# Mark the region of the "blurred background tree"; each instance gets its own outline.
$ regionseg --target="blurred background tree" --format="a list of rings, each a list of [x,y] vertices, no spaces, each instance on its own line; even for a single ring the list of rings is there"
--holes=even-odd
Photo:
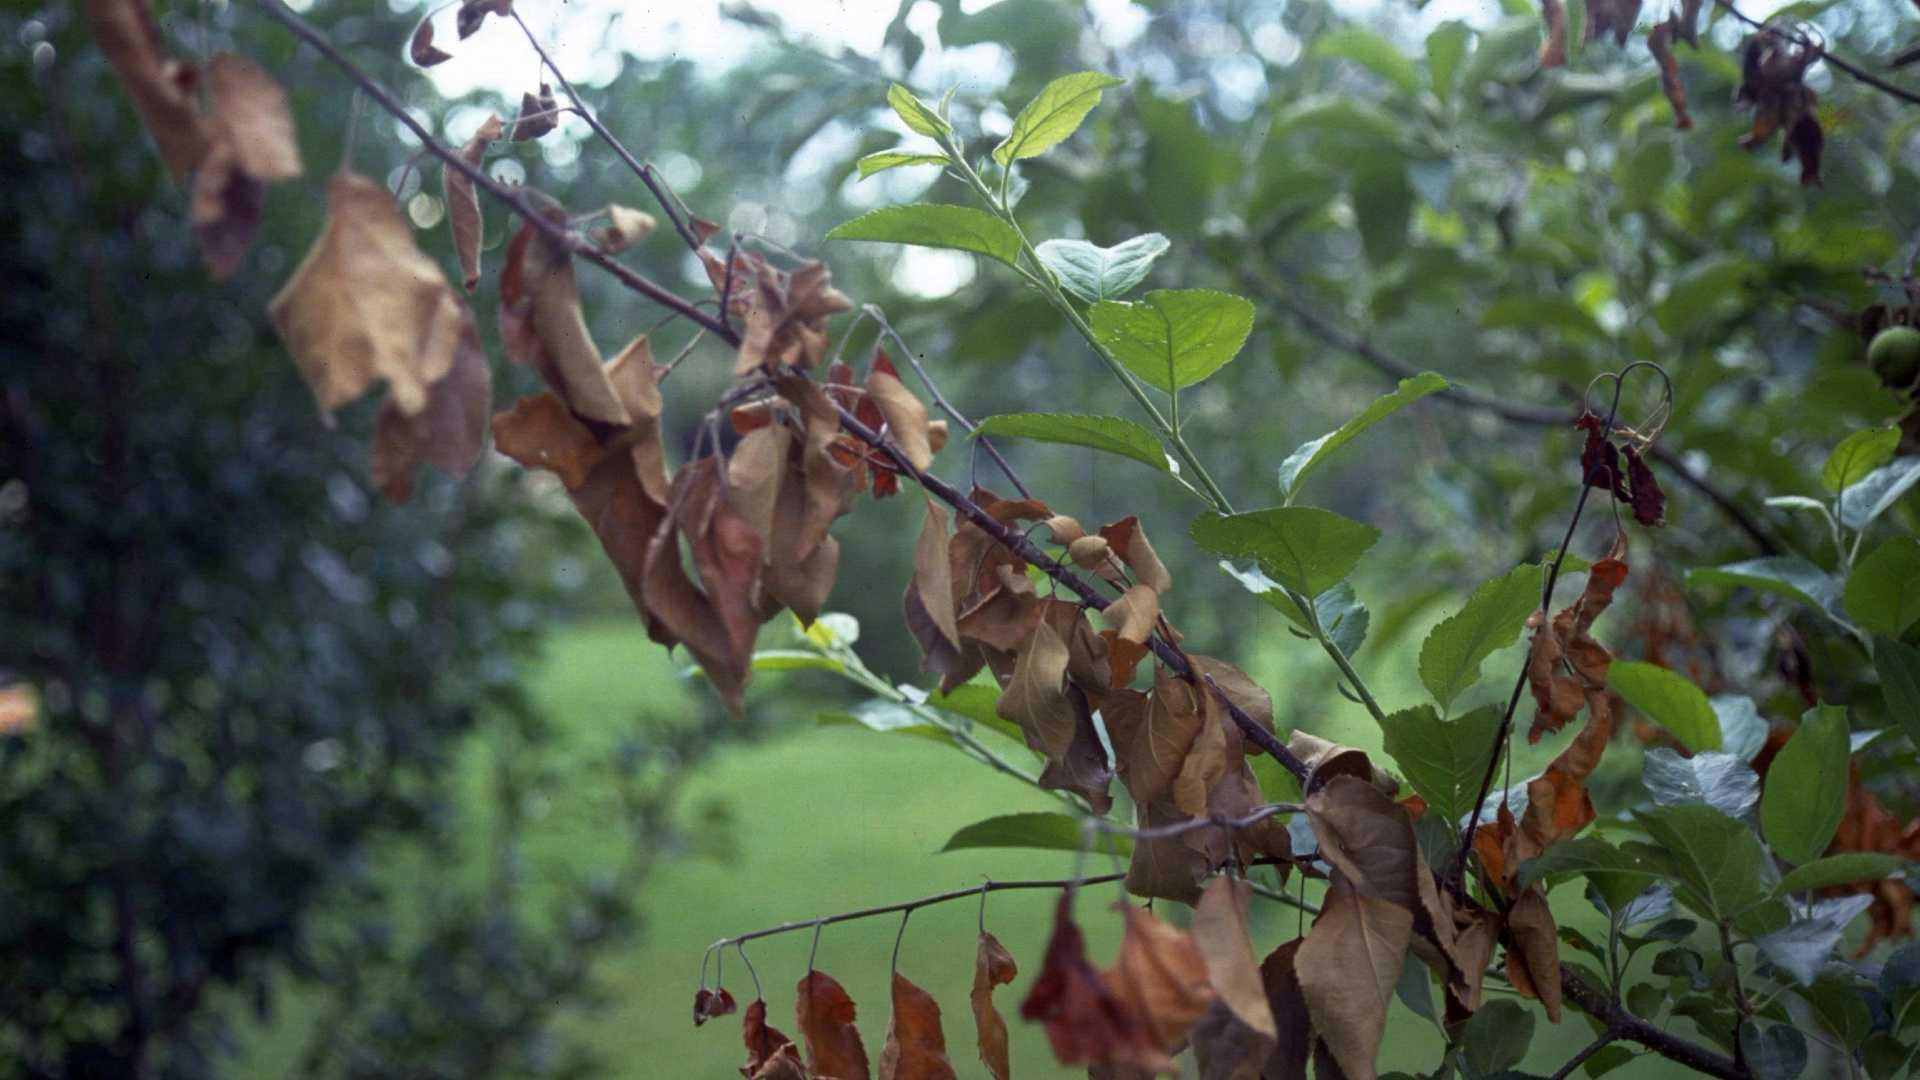
[[[207,290],[172,189],[67,5],[1,16],[9,100],[34,104],[6,114],[5,396],[0,415],[0,675],[36,690],[39,720],[0,744],[0,1055],[21,1074],[709,1075],[738,1057],[731,1036],[687,1029],[684,1006],[701,943],[728,932],[996,876],[1059,874],[1065,857],[1024,852],[932,854],[956,827],[1032,796],[939,750],[812,722],[846,692],[824,676],[763,677],[738,736],[777,730],[781,741],[727,755],[710,697],[643,641],[620,588],[548,479],[485,463],[463,484],[432,478],[407,508],[386,508],[365,478],[366,407],[327,431],[260,313],[320,221],[317,178],[338,161],[354,107],[338,75],[248,9],[160,4],[169,38],[186,55],[232,47],[260,59],[292,90],[311,179],[273,191],[263,241],[234,287]],[[1824,525],[1761,505],[1764,495],[1816,493],[1824,451],[1848,431],[1913,413],[1866,365],[1854,316],[1911,270],[1920,202],[1920,112],[1816,68],[1828,141],[1822,188],[1739,142],[1737,22],[1715,11],[1701,51],[1680,51],[1696,126],[1677,132],[1643,41],[1588,43],[1563,71],[1539,70],[1540,17],[1530,4],[908,0],[873,13],[695,3],[675,15],[522,1],[523,13],[610,126],[741,243],[827,256],[845,293],[877,304],[965,410],[1125,412],[1126,402],[1042,301],[963,255],[822,246],[821,234],[861,210],[914,198],[963,203],[964,191],[927,169],[856,181],[852,162],[904,136],[881,102],[888,79],[953,99],[957,127],[997,138],[1015,106],[1056,74],[1097,66],[1130,80],[1072,143],[1030,165],[1020,211],[1035,234],[1112,242],[1153,230],[1173,241],[1146,286],[1217,286],[1250,295],[1262,311],[1245,355],[1184,400],[1189,435],[1227,489],[1268,502],[1278,460],[1388,387],[1396,365],[1439,370],[1480,402],[1427,401],[1319,479],[1324,503],[1389,534],[1360,590],[1374,613],[1360,667],[1384,697],[1409,697],[1415,643],[1474,584],[1554,544],[1575,472],[1573,431],[1550,428],[1596,373],[1638,358],[1665,364],[1678,394],[1667,442],[1709,491],[1669,481],[1673,523],[1638,560],[1620,639],[1708,688],[1749,693],[1780,721],[1809,693],[1878,710],[1860,655],[1813,615],[1760,594],[1683,587],[1682,571],[1779,551],[1832,561]],[[1139,511],[1179,574],[1181,626],[1274,688],[1286,724],[1377,750],[1378,730],[1335,692],[1322,659],[1185,544],[1180,489],[1090,455],[1012,446],[1023,473],[1063,511],[1093,522]],[[497,19],[430,77],[407,68],[401,45],[424,10],[313,3],[309,15],[455,143],[534,85],[537,61],[512,25]],[[508,148],[488,168],[562,196],[574,211],[642,199],[628,173],[569,116],[555,137]],[[361,117],[351,159],[403,198],[425,248],[450,262],[436,179],[389,119]],[[841,528],[861,581],[905,583],[918,512],[900,498]],[[1877,56],[1915,25],[1900,4],[1792,4],[1844,56]],[[832,600],[869,628],[860,649],[875,669],[907,682],[919,659],[898,625],[898,589],[853,587],[850,573]],[[669,446],[684,446],[730,370],[719,350],[695,341],[668,392]],[[581,276],[597,341],[622,342],[658,322],[597,275]],[[973,915],[926,913],[907,949],[958,970]],[[891,928],[836,930],[825,945],[845,971],[885,972]],[[1884,798],[1910,817],[1912,753],[1882,744],[1862,759]],[[697,285],[705,275],[664,237],[632,256],[656,280]],[[1430,1066],[1436,1035],[1402,1012],[1389,1060]],[[1036,956],[1044,918],[1008,900],[995,917]],[[797,969],[800,941],[760,947],[777,984]],[[533,390],[532,374],[496,362],[497,400]],[[497,287],[489,276],[474,301],[488,342]],[[877,339],[876,321],[847,319],[850,352]],[[965,992],[962,974],[920,980],[947,1001]],[[1608,760],[1617,788],[1638,782],[1638,760]],[[1020,1029],[1015,1056],[1042,1060],[1035,1032]],[[1558,751],[1552,739],[1516,757],[1522,770]],[[657,328],[663,360],[692,332]],[[490,211],[486,245],[496,261],[504,222]]]

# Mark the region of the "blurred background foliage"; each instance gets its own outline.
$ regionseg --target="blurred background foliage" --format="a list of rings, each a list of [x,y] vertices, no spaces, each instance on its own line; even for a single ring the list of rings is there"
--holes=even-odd
[[[160,4],[163,25],[182,54],[232,48],[256,57],[291,89],[311,178],[272,192],[262,242],[235,283],[210,289],[189,243],[183,209],[69,4],[0,14],[5,47],[5,396],[0,402],[0,677],[34,688],[38,721],[0,740],[0,1070],[22,1075],[714,1075],[738,1058],[732,1031],[690,1030],[685,1012],[703,942],[757,926],[1001,877],[1063,873],[1066,858],[1024,851],[932,855],[955,827],[1046,802],[933,746],[813,723],[850,692],[817,673],[761,677],[742,728],[637,632],[618,583],[550,480],[489,460],[464,483],[432,478],[408,507],[383,505],[365,475],[370,403],[325,428],[261,313],[321,221],[318,178],[344,157],[405,199],[424,247],[451,265],[437,178],[390,119],[356,110],[342,78],[243,5]],[[1126,414],[1129,404],[1041,300],[967,256],[821,244],[829,227],[877,204],[968,200],[958,182],[918,169],[856,181],[853,161],[905,135],[882,102],[888,79],[953,99],[954,120],[983,153],[1037,87],[1063,72],[1097,67],[1128,79],[1070,144],[1028,164],[1020,211],[1031,235],[1110,243],[1153,230],[1173,241],[1145,287],[1217,287],[1249,295],[1261,313],[1243,356],[1184,399],[1188,438],[1240,503],[1277,502],[1273,468],[1389,386],[1394,365],[1435,370],[1493,404],[1569,415],[1594,376],[1640,358],[1664,365],[1677,395],[1663,444],[1739,509],[1744,525],[1665,470],[1671,526],[1636,536],[1632,597],[1603,634],[1622,655],[1659,658],[1714,692],[1750,693],[1775,723],[1797,717],[1809,692],[1884,722],[1857,647],[1777,597],[1682,587],[1684,570],[1776,552],[1836,561],[1821,523],[1761,505],[1766,495],[1817,494],[1824,453],[1845,434],[1911,414],[1865,365],[1855,313],[1899,294],[1865,272],[1908,273],[1920,231],[1920,112],[1816,68],[1827,147],[1823,187],[1738,142],[1748,117],[1732,108],[1740,27],[1723,17],[1681,59],[1696,127],[1677,132],[1643,41],[1587,44],[1564,71],[1538,70],[1539,16],[1527,3],[1124,2],[906,0],[869,51],[789,26],[778,6],[722,8],[726,63],[634,49],[616,4],[522,5],[607,123],[741,243],[826,257],[847,294],[876,305],[972,415],[1035,409]],[[1318,478],[1309,498],[1387,532],[1357,580],[1374,622],[1358,664],[1389,706],[1414,699],[1413,655],[1425,627],[1483,580],[1557,543],[1578,472],[1572,429],[1506,421],[1487,407],[1428,400]],[[1189,639],[1244,665],[1274,691],[1283,722],[1377,750],[1378,731],[1334,690],[1323,659],[1186,542],[1183,492],[1114,458],[1017,444],[1005,448],[1043,498],[1090,523],[1139,512],[1178,577],[1173,612]],[[534,56],[500,19],[482,31],[506,72],[451,99],[402,58],[418,9],[330,2],[308,14],[455,143],[533,86]],[[846,518],[839,606],[867,627],[859,649],[876,670],[911,681],[918,661],[897,614],[920,512],[903,497]],[[505,147],[488,168],[558,196],[578,213],[645,194],[572,117],[552,137]],[[956,1015],[969,972],[971,912],[917,917],[902,963]],[[1874,57],[1913,34],[1913,12],[1889,0],[1792,4],[1843,56]],[[683,448],[728,377],[730,358],[697,342],[667,387],[669,445]],[[860,1000],[882,1002],[891,926],[833,930],[821,955]],[[608,350],[661,320],[610,281],[583,274],[595,337]],[[665,234],[629,256],[648,275],[698,296],[706,277]],[[1883,798],[1910,817],[1912,754],[1880,742],[1862,757]],[[991,918],[1018,957],[1038,957],[1045,904],[1006,899]],[[497,355],[492,274],[475,295],[502,403],[535,383]],[[806,942],[776,939],[754,953],[778,1012]],[[1440,1043],[1424,1022],[1400,1017],[1388,1062],[1430,1067]],[[1626,749],[1608,762],[1619,810],[1640,770]],[[845,317],[850,356],[872,345],[875,322]],[[1044,1060],[1036,1031],[1017,1028],[1016,1061]],[[654,330],[663,359],[692,337],[672,323]],[[489,208],[486,243],[495,264],[506,222]],[[1525,770],[1558,751],[1552,739],[1517,754]],[[967,448],[956,443],[939,469],[967,476]],[[1593,553],[1611,526],[1595,520],[1575,548]]]

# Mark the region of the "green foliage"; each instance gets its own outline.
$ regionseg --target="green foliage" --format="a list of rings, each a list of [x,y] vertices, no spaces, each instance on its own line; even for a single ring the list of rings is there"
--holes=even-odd
[[[1542,567],[1524,564],[1477,587],[1460,610],[1437,624],[1424,640],[1419,657],[1419,678],[1443,709],[1479,681],[1481,663],[1494,652],[1515,642],[1528,617],[1539,608],[1542,585]]]
[[[1169,394],[1205,380],[1235,358],[1242,348],[1254,322],[1254,306],[1242,297],[1206,289],[1153,290],[1140,302],[1103,301],[1092,306],[1087,317],[1094,335],[1132,375]]]
[[[1004,436],[1085,447],[1132,459],[1164,472],[1169,469],[1167,456],[1160,442],[1153,434],[1134,422],[1116,417],[1053,413],[1010,413],[987,418],[977,428],[975,436]]]
[[[1448,720],[1428,704],[1392,713],[1385,726],[1385,748],[1400,767],[1407,782],[1427,802],[1428,812],[1449,823],[1459,821],[1470,811],[1493,754],[1501,718],[1500,707],[1491,705]]]
[[[1716,750],[1722,746],[1722,736],[1717,715],[1704,692],[1683,676],[1653,664],[1636,661],[1616,661],[1608,668],[1608,685],[1624,699],[1666,730],[1692,751]]]
[[[1015,117],[1011,131],[993,151],[993,159],[1004,167],[1019,160],[1038,156],[1071,135],[1100,101],[1104,90],[1121,85],[1123,80],[1098,72],[1082,72],[1053,79]]]
[[[1088,845],[1084,840],[1079,819],[1063,813],[1031,812],[996,816],[960,828],[942,845],[941,852],[981,848],[1019,848],[1078,852],[1087,847],[1098,853],[1124,857],[1132,852],[1133,842],[1125,836],[1101,834]]]
[[[1920,538],[1898,537],[1875,548],[1855,565],[1847,580],[1844,598],[1848,619],[1864,629],[1897,638],[1920,617]]]
[[[1093,303],[1114,299],[1125,294],[1143,280],[1157,258],[1168,250],[1169,240],[1159,233],[1148,233],[1107,248],[1078,240],[1049,240],[1037,245],[1036,252],[1041,261],[1058,279],[1062,287],[1082,301]]]
[[[1776,756],[1769,770],[1770,779],[1760,805],[1761,822],[1769,844],[1784,858],[1794,864],[1810,863],[1825,851],[1844,813],[1848,777],[1849,745],[1846,709],[1833,706],[1823,706],[1806,712],[1797,731]]]
[[[1382,395],[1364,410],[1333,431],[1300,445],[1280,465],[1277,479],[1282,496],[1291,504],[1308,475],[1336,452],[1375,424],[1402,408],[1423,397],[1446,389],[1449,383],[1443,378],[1429,371],[1401,381],[1395,391]]]
[[[1020,251],[1020,238],[1011,227],[990,214],[972,208],[946,205],[919,204],[877,209],[835,227],[826,234],[826,239],[894,243],[966,251],[985,255],[1011,265]]]
[[[1257,559],[1262,572],[1282,585],[1306,596],[1317,596],[1345,578],[1379,537],[1379,529],[1322,509],[1300,507],[1284,507],[1231,515],[1204,514],[1193,520],[1192,538],[1204,549],[1229,558]]]
[[[1831,452],[1821,469],[1821,480],[1827,490],[1838,493],[1858,482],[1893,458],[1900,439],[1899,429],[1889,427],[1858,431],[1844,439]]]

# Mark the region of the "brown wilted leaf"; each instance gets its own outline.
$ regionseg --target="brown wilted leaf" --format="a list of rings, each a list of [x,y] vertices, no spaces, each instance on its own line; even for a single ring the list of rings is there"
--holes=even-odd
[[[1586,9],[1586,21],[1583,40],[1589,41],[1611,32],[1617,46],[1624,46],[1638,17],[1643,0],[1589,0]]]
[[[885,418],[888,433],[916,469],[924,470],[931,464],[932,452],[928,436],[928,418],[926,408],[903,383],[884,351],[878,351],[865,384],[870,397]]]
[[[1029,746],[1053,759],[1064,759],[1073,738],[1074,717],[1063,686],[1068,659],[1067,646],[1046,622],[1037,622],[1031,636],[1019,653],[1012,676],[996,706],[997,715],[1021,727]]]
[[[806,1046],[806,1061],[812,1076],[837,1080],[866,1080],[869,1076],[868,1057],[855,1024],[856,1006],[839,982],[823,972],[811,969],[798,983],[796,1002],[796,1022]]]
[[[977,1032],[978,1055],[994,1080],[1009,1080],[1010,1062],[1007,1028],[993,1001],[994,986],[1011,984],[1017,974],[1017,967],[1012,956],[992,934],[983,931],[979,935],[974,979],[970,999]]]
[[[892,1014],[889,1022],[888,1035],[879,1063],[878,1080],[956,1080],[956,1073],[947,1056],[938,1004],[926,991],[896,973],[892,976]]]
[[[86,13],[91,32],[103,55],[109,60],[175,181],[183,180],[206,155],[209,132],[195,101],[196,69],[164,55],[160,33],[146,0],[87,0]]]
[[[1540,1001],[1551,1022],[1558,1023],[1561,1016],[1562,996],[1557,929],[1542,891],[1537,884],[1520,894],[1507,914],[1508,951],[1505,971],[1519,996]]]
[[[1237,737],[1230,748],[1225,716],[1216,699],[1196,687],[1194,695],[1200,705],[1201,719],[1200,728],[1173,782],[1171,791],[1175,805],[1188,816],[1201,816],[1208,812],[1211,792],[1228,773],[1230,766],[1242,766]]]
[[[1742,81],[1736,92],[1735,103],[1753,110],[1753,125],[1740,144],[1751,151],[1769,142],[1776,131],[1788,131],[1781,153],[1782,162],[1800,158],[1802,186],[1818,186],[1823,134],[1814,112],[1818,95],[1804,84],[1805,71],[1822,55],[1820,51],[1769,29],[1751,34],[1742,45]]]
[[[472,181],[457,169],[443,165],[443,186],[449,227],[455,252],[463,270],[465,289],[471,293],[480,276],[480,248],[483,236],[483,220],[477,192]],[[488,146],[504,135],[504,124],[497,114],[490,115],[458,151],[462,159],[477,169],[481,164]]]
[[[1650,467],[1636,449],[1629,447],[1624,450],[1631,496],[1631,502],[1636,522],[1645,527],[1656,527],[1664,525],[1665,497]]]
[[[1084,691],[1070,680],[1066,688],[1068,703],[1073,715],[1073,735],[1066,752],[1057,759],[1050,756],[1036,781],[1042,789],[1072,791],[1084,797],[1095,814],[1104,815],[1111,809],[1112,801],[1109,791],[1113,774],[1092,717],[1092,710]]]
[[[421,67],[429,67],[452,59],[452,55],[436,47],[433,42],[434,36],[434,29],[430,15],[417,25],[409,40],[409,56],[414,64]]]
[[[530,92],[523,93],[521,105],[509,137],[511,141],[518,142],[538,139],[556,129],[558,125],[559,106],[550,85],[542,81],[537,96]]]
[[[618,204],[609,204],[606,208],[607,222],[592,231],[592,238],[597,247],[610,254],[617,254],[643,241],[652,234],[657,225],[656,219],[650,214]]]
[[[405,503],[411,496],[416,465],[427,462],[453,477],[463,476],[484,450],[491,399],[491,377],[486,354],[480,343],[469,311],[448,291],[442,302],[461,306],[461,325],[453,363],[448,373],[429,387],[426,406],[412,417],[407,416],[390,400],[382,403],[374,428],[371,472],[373,480],[390,502]]]
[[[501,285],[502,327],[511,319],[522,323],[534,348],[527,355],[508,354],[533,366],[548,386],[581,418],[622,427],[633,422],[611,383],[585,322],[570,250],[537,232],[531,224],[524,224],[510,247]],[[548,217],[564,223],[564,214],[555,210]]]
[[[195,173],[189,205],[189,221],[210,275],[218,281],[231,276],[238,268],[258,231],[264,208],[264,185],[246,173],[240,166],[231,143],[221,138],[212,142]]]
[[[492,424],[496,449],[524,466],[552,471],[569,490],[582,486],[593,469],[602,460],[604,453],[593,433],[583,424],[552,394],[544,393],[518,399],[510,410],[494,417]]]
[[[1686,32],[1680,23],[1680,16],[1676,14],[1652,29],[1648,37],[1648,49],[1659,65],[1661,88],[1674,113],[1676,129],[1688,129],[1693,125],[1687,107],[1687,95],[1673,47],[1676,34]],[[1633,451],[1629,448],[1627,452],[1632,460]]]
[[[1544,70],[1566,65],[1568,55],[1567,34],[1567,14],[1562,0],[1541,0],[1544,37],[1539,54],[1539,64]]]
[[[1104,621],[1121,639],[1137,645],[1144,645],[1152,634],[1159,616],[1159,593],[1144,584],[1135,584],[1101,612]]]
[[[1287,748],[1306,765],[1310,773],[1307,787],[1312,788],[1321,786],[1335,776],[1348,775],[1370,782],[1384,794],[1393,795],[1398,789],[1398,784],[1391,775],[1373,764],[1366,753],[1355,748],[1341,745],[1297,728],[1288,735]]]
[[[1269,1006],[1276,1023],[1277,1037],[1275,1047],[1262,1073],[1263,1080],[1307,1080],[1307,1061],[1310,1053],[1311,1023],[1305,997],[1296,973],[1296,955],[1305,939],[1296,939],[1280,945],[1261,963],[1260,971]]]
[[[1193,687],[1171,674],[1167,669],[1156,666],[1154,690],[1150,696],[1125,689],[1112,692],[1103,704],[1102,714],[1113,746],[1117,772],[1136,803],[1145,805],[1168,795],[1200,731],[1205,717]]]
[[[1361,895],[1336,878],[1319,915],[1296,955],[1294,968],[1315,1029],[1342,1071],[1354,1080],[1376,1080],[1375,1063],[1390,1006],[1412,935],[1413,916],[1409,910],[1391,902]]]
[[[445,303],[450,291],[436,264],[415,247],[411,229],[382,185],[357,174],[341,171],[328,181],[328,216],[323,231],[293,275],[269,305],[269,316],[325,413],[361,396],[375,380],[386,380],[396,408],[409,417],[426,407],[428,388],[450,370],[461,338],[462,307]]]
[[[928,617],[947,642],[957,649],[961,645],[954,606],[953,585],[949,555],[949,516],[945,509],[932,498],[928,498],[921,532],[915,548],[915,569],[910,588],[917,596]]]
[[[777,1077],[805,1077],[797,1048],[787,1036],[765,1023],[766,1007],[764,999],[757,999],[748,1006],[743,1016],[742,1034],[749,1060],[739,1070],[749,1080],[772,1080]]]
[[[1063,892],[1057,902],[1055,920],[1040,972],[1019,1009],[1023,1019],[1043,1023],[1053,1052],[1060,1064],[1146,1063],[1145,1067],[1156,1068],[1167,1059],[1156,1045],[1154,1034],[1130,1005],[1115,993],[1087,959],[1083,937],[1071,917],[1071,894]]]
[[[1250,890],[1246,880],[1220,875],[1207,885],[1194,912],[1192,936],[1206,966],[1209,983],[1218,999],[1229,1007],[1238,1020],[1270,1040],[1277,1037],[1277,1029],[1253,954],[1247,920]]]
[[[1135,896],[1166,899],[1188,904],[1196,902],[1201,893],[1199,882],[1229,853],[1219,830],[1199,829],[1179,836],[1136,839],[1124,884],[1127,892]],[[1168,797],[1136,806],[1136,826],[1146,830],[1190,820]]]
[[[723,988],[717,987],[711,990],[703,987],[697,991],[694,1001],[694,1023],[697,1028],[709,1020],[733,1013],[738,1008],[732,994]]]
[[[1824,139],[1823,130],[1813,110],[1811,106],[1800,113],[1789,128],[1782,149],[1782,161],[1790,161],[1797,157],[1801,165],[1800,183],[1804,186],[1821,186],[1820,173]]]
[[[460,8],[457,14],[457,30],[459,38],[463,40],[478,30],[489,13],[505,17],[511,15],[513,0],[461,0]]]
[[[740,716],[760,619],[754,600],[761,553],[761,542],[748,523],[728,505],[717,457],[710,456],[682,467],[673,477],[668,523],[655,534],[646,554],[644,593],[646,608],[686,644],[731,712]],[[702,589],[695,589],[681,570],[678,537],[684,535]]]
[[[1132,573],[1135,581],[1148,586],[1158,593],[1165,594],[1171,590],[1171,577],[1147,538],[1136,516],[1130,516],[1102,528],[1098,534],[1108,542],[1110,549]]]
[[[1104,568],[1111,556],[1108,543],[1103,536],[1083,536],[1068,543],[1068,557],[1079,568],[1085,570],[1096,570]]]
[[[768,552],[778,539],[774,524],[782,482],[787,473],[787,453],[793,437],[784,428],[764,427],[752,431],[737,444],[727,466],[728,501],[750,526]]]
[[[1363,896],[1387,901],[1413,912],[1421,908],[1417,879],[1425,870],[1407,811],[1371,784],[1352,775],[1338,775],[1306,794],[1305,806],[1323,857],[1343,874],[1345,885]]]
[[[1146,910],[1123,902],[1119,905],[1125,920],[1122,941],[1114,966],[1102,975],[1107,987],[1139,1018],[1150,1034],[1151,1049],[1142,1047],[1138,1057],[1116,1054],[1110,1059],[1156,1070],[1172,1070],[1172,1061],[1166,1056],[1176,1049],[1190,1026],[1214,998],[1203,956],[1190,935],[1162,921]]]
[[[745,312],[745,326],[734,369],[735,377],[743,377],[763,367],[812,369],[825,358],[826,322],[831,315],[850,309],[851,301],[831,285],[831,274],[823,262],[810,261],[789,272],[778,269],[757,253],[737,253],[730,264],[711,257],[702,257],[717,290],[729,295],[732,310]],[[875,429],[884,421],[877,409],[858,408],[860,422]],[[855,404],[842,399],[841,405],[855,409]]]
[[[1198,1070],[1199,1080],[1261,1080],[1263,1069],[1274,1049],[1273,1038],[1248,1026],[1222,1000],[1214,1000],[1190,1028],[1188,1038]]]
[[[297,177],[303,172],[293,122],[284,91],[265,71],[251,61],[229,54],[218,54],[210,60],[204,78],[209,104],[207,149],[196,170],[189,208],[190,221],[212,276],[222,280],[237,270],[258,229],[264,206],[265,183]]]
[[[1211,678],[1221,693],[1260,727],[1272,733],[1274,717],[1271,696],[1240,669],[1229,663],[1210,657],[1190,654],[1189,659],[1198,675]],[[1244,751],[1250,756],[1265,753],[1256,746],[1247,743]]]

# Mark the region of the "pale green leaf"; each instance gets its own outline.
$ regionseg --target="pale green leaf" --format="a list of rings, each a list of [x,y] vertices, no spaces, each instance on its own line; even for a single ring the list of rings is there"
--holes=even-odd
[[[905,166],[945,165],[949,162],[945,155],[892,150],[873,153],[860,158],[856,164],[860,178],[864,179],[882,171]]]
[[[877,209],[836,226],[826,234],[826,239],[895,243],[926,247],[953,249],[983,254],[1013,265],[1020,249],[1020,237],[1010,226],[993,215],[971,208],[937,204],[912,204]]]
[[[1543,585],[1542,570],[1538,565],[1526,564],[1478,586],[1460,610],[1437,623],[1422,644],[1419,661],[1420,679],[1443,710],[1479,680],[1482,662],[1494,652],[1515,642],[1529,616],[1538,609]]]
[[[1746,825],[1703,804],[1686,804],[1636,812],[1634,817],[1655,841],[1655,850],[1632,845],[1628,850],[1650,856],[1658,852],[1682,884],[1681,897],[1706,915],[1720,921],[1765,900],[1770,890],[1768,862],[1758,839]]]
[[[1443,23],[1428,35],[1425,43],[1433,91],[1443,104],[1451,100],[1455,81],[1466,54],[1472,32],[1465,23],[1456,20]]]
[[[896,83],[890,85],[887,95],[887,102],[910,130],[922,135],[939,138],[951,132],[951,125],[934,110],[919,99],[908,89]]]
[[[1892,459],[1900,441],[1900,431],[1895,426],[1858,431],[1844,439],[1832,450],[1822,468],[1822,483],[1829,491],[1840,492],[1860,481]]]
[[[1808,864],[1824,853],[1842,818],[1848,784],[1850,750],[1846,709],[1835,706],[1820,706],[1805,713],[1799,728],[1772,760],[1760,806],[1760,819],[1768,842],[1777,854],[1793,864]]]
[[[1609,666],[1607,682],[1609,687],[1654,722],[1664,728],[1691,751],[1719,750],[1722,745],[1722,734],[1718,717],[1705,693],[1688,679],[1668,669],[1642,661],[1616,660]]]
[[[1482,313],[1481,324],[1482,329],[1557,329],[1603,341],[1608,335],[1593,316],[1573,300],[1564,296],[1548,294],[1544,295],[1509,297],[1495,301]]]
[[[1863,529],[1897,502],[1920,482],[1920,455],[1899,458],[1874,470],[1847,488],[1840,497],[1840,517],[1843,524],[1850,529]]]
[[[1874,662],[1889,715],[1902,725],[1915,745],[1920,747],[1920,650],[1884,635],[1876,635],[1872,638],[1874,645]]]
[[[1072,816],[1058,813],[1034,812],[996,816],[965,826],[954,833],[940,850],[944,852],[980,848],[1015,848],[1072,851],[1078,852],[1082,846],[1082,832],[1079,820]],[[1128,837],[1111,834],[1099,834],[1091,848],[1093,852],[1123,856],[1130,855],[1133,845]]]
[[[1114,246],[1104,248],[1083,240],[1051,240],[1041,243],[1036,249],[1038,256],[1068,292],[1089,303],[1115,299],[1129,291],[1143,280],[1156,259],[1168,249],[1169,243],[1165,235],[1155,232],[1132,238]]]
[[[1796,556],[1770,556],[1724,566],[1690,570],[1687,576],[1688,585],[1717,584],[1755,588],[1773,592],[1794,599],[1823,613],[1829,612],[1840,595],[1839,585],[1831,575],[1807,560]]]
[[[804,650],[762,650],[752,654],[751,669],[757,671],[825,670],[838,673],[844,670],[844,664],[838,659],[816,652]]]
[[[1088,321],[1097,339],[1132,373],[1157,388],[1170,393],[1203,380],[1236,357],[1252,328],[1255,307],[1243,297],[1207,289],[1151,290],[1141,302],[1102,301],[1089,308]]]
[[[1100,72],[1079,72],[1051,80],[1015,117],[1012,130],[993,151],[993,159],[1004,167],[1017,160],[1037,156],[1071,135],[1100,101],[1104,90],[1121,84],[1125,81]]]
[[[1437,373],[1425,372],[1416,376],[1401,380],[1394,391],[1380,396],[1365,409],[1335,430],[1299,446],[1279,467],[1278,480],[1282,495],[1291,501],[1306,477],[1335,452],[1369,428],[1391,414],[1419,399],[1447,388],[1449,383]]]
[[[1131,421],[1116,417],[1057,413],[1018,413],[989,417],[978,426],[974,436],[1002,436],[1081,446],[1133,459],[1164,472],[1169,470],[1166,453],[1158,439],[1143,427]]]
[[[1418,93],[1420,78],[1416,66],[1387,40],[1368,30],[1358,27],[1347,27],[1322,34],[1312,47],[1315,56],[1350,60],[1360,64],[1393,84],[1403,92],[1410,95]]]
[[[1345,578],[1362,556],[1380,537],[1379,529],[1326,510],[1292,506],[1230,515],[1207,513],[1195,518],[1190,531],[1195,541],[1206,550],[1231,558],[1251,558],[1257,560],[1263,573],[1283,585],[1305,595],[1316,596]]]

